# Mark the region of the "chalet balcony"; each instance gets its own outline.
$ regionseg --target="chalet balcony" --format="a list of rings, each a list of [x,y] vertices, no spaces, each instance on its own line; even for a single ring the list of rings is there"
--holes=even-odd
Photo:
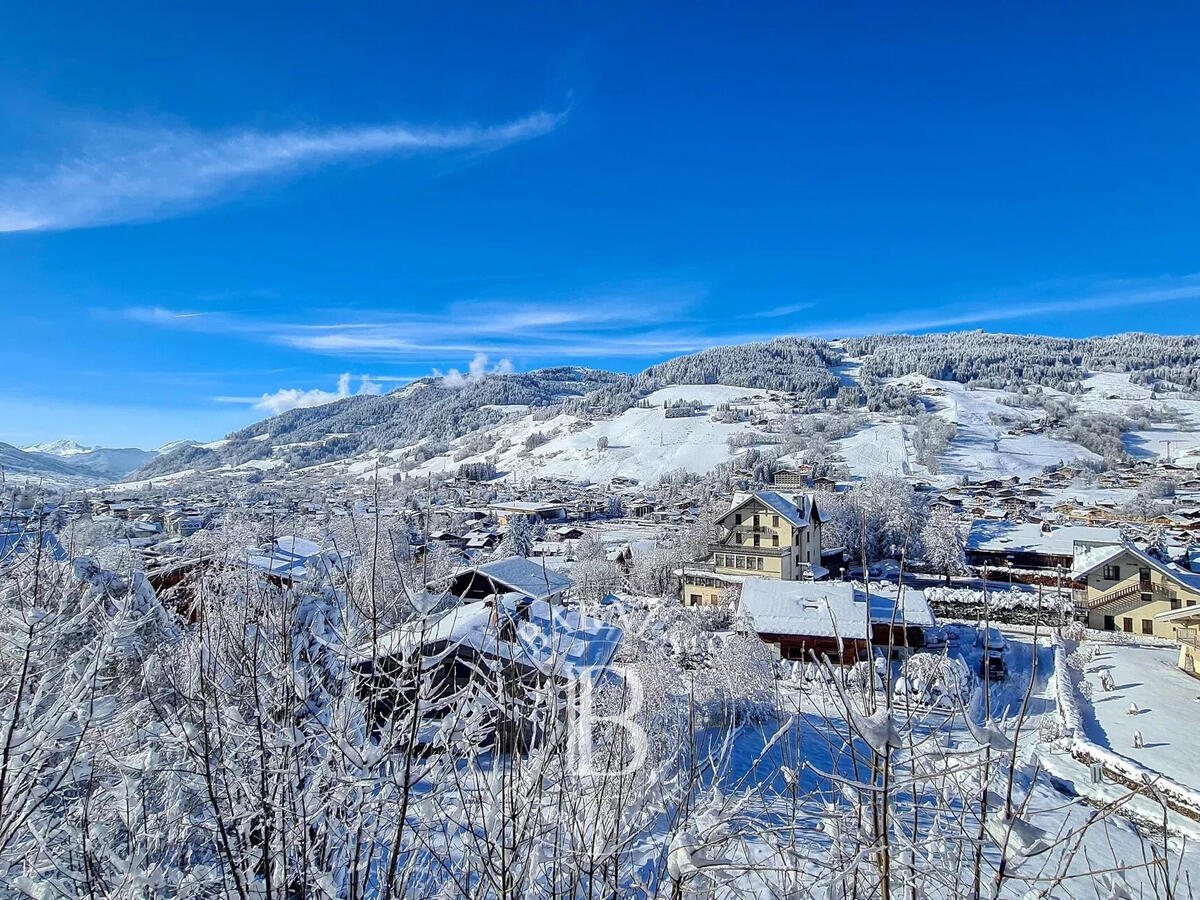
[[[1193,628],[1180,628],[1176,629],[1176,638],[1180,643],[1185,645],[1194,649],[1200,650],[1200,629],[1192,627]]]
[[[756,547],[752,543],[738,544],[710,543],[707,548],[710,556],[715,554],[730,555],[739,555],[773,557],[786,557],[791,549],[787,544],[778,547],[761,545]]]

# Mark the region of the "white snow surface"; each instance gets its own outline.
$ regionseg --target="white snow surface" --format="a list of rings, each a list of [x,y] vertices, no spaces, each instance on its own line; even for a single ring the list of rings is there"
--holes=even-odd
[[[1083,723],[1086,736],[1097,744],[1193,788],[1200,789],[1200,741],[1194,739],[1200,727],[1200,681],[1189,676],[1177,668],[1178,650],[1129,644],[1096,644],[1096,654],[1085,670],[1086,680],[1092,684],[1092,702],[1083,704]],[[1103,671],[1110,673],[1116,685],[1112,692],[1102,691],[1100,680]],[[1144,741],[1143,749],[1133,749],[1133,733],[1140,730]],[[1140,711],[1135,715],[1127,714],[1132,702]]]
[[[973,478],[1015,476],[1025,478],[1039,473],[1048,466],[1074,460],[1098,461],[1098,455],[1076,444],[1039,434],[1006,434],[1012,426],[1036,422],[1045,415],[1039,410],[1028,410],[1005,405],[999,401],[1011,392],[968,387],[956,382],[938,381],[915,374],[894,380],[924,390],[934,413],[957,425],[957,432],[941,461],[943,474],[953,476],[966,475]],[[993,424],[992,416],[997,416],[1013,424],[1006,426]]]
[[[747,423],[714,423],[711,406],[761,396],[765,398],[752,405],[765,413],[772,404],[755,389],[717,385],[681,385],[654,392],[646,398],[652,408],[632,408],[611,419],[591,422],[563,414],[539,423],[530,415],[487,432],[497,442],[506,437],[513,445],[499,456],[496,467],[511,476],[562,477],[603,483],[619,475],[650,483],[667,473],[681,468],[690,472],[705,473],[733,457],[727,438],[746,430]],[[416,476],[431,471],[454,471],[461,463],[482,462],[491,455],[490,451],[455,461],[447,455],[433,458],[412,471]],[[699,401],[706,407],[696,416],[667,418],[662,404],[673,400]],[[550,436],[550,440],[526,453],[523,447],[524,439],[537,431]],[[608,447],[602,451],[596,447],[602,437],[608,439]]]

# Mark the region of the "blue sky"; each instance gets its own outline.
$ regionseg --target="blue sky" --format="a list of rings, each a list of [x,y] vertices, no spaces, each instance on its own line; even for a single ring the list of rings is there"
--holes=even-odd
[[[174,438],[213,439],[270,411],[441,372],[585,364],[628,371],[705,346],[784,334],[831,335],[968,328],[1079,335],[1135,330],[1200,332],[1200,68],[1195,65],[1200,9],[1193,4],[478,4],[215,4],[3,4],[0,21],[0,440],[21,445],[66,435],[87,443],[153,446]]]

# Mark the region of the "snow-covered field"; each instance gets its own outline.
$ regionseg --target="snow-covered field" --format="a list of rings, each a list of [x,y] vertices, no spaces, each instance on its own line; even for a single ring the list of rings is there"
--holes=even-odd
[[[1073,460],[1099,460],[1097,455],[1078,445],[1039,434],[1007,434],[1012,427],[1036,422],[1044,415],[1040,412],[1011,407],[1000,402],[1009,392],[989,389],[968,389],[965,385],[911,375],[895,381],[913,386],[921,391],[937,415],[957,425],[956,435],[941,460],[943,474],[954,476],[966,475],[973,478],[1019,476],[1024,478],[1038,473],[1050,465]],[[1009,425],[994,424],[994,417],[1006,421]]]
[[[634,407],[611,419],[588,423],[566,414],[541,422],[529,415],[487,433],[495,445],[507,440],[512,446],[495,457],[498,469],[513,476],[562,477],[603,483],[618,475],[650,483],[676,468],[703,474],[734,457],[727,438],[746,430],[746,423],[719,423],[712,420],[712,408],[719,404],[741,401],[749,409],[766,414],[777,406],[753,389],[720,385],[683,385],[656,391],[646,398],[651,408]],[[481,462],[495,454],[491,450],[458,460],[443,454],[414,469],[412,474],[453,470],[463,463]],[[677,400],[698,401],[705,406],[697,416],[667,418],[662,404]],[[526,453],[522,442],[537,431],[551,438]],[[608,441],[607,449],[597,448],[602,438]]]
[[[904,425],[892,421],[866,426],[838,442],[840,451],[851,474],[856,477],[863,477],[882,472],[887,473],[900,472],[912,469],[911,452]]]
[[[1129,375],[1125,373],[1095,373],[1084,379],[1085,392],[1076,399],[1078,407],[1083,409],[1127,415],[1132,406],[1167,407],[1178,415],[1178,421],[1157,423],[1148,429],[1132,431],[1122,435],[1129,454],[1140,458],[1163,457],[1170,453],[1172,460],[1187,459],[1187,454],[1200,450],[1200,401],[1182,398],[1169,393],[1155,396],[1148,387],[1131,383]],[[1193,455],[1192,459],[1200,464],[1200,458]]]
[[[1097,652],[1086,672],[1093,691],[1090,717],[1086,703],[1083,710],[1088,737],[1099,745],[1136,761],[1188,786],[1200,789],[1200,742],[1195,739],[1200,730],[1200,682],[1177,669],[1178,650],[1117,643],[1096,644]],[[1103,692],[1100,683],[1101,673],[1107,671],[1115,680],[1113,692]],[[1133,734],[1140,730],[1144,744],[1142,749],[1133,749]],[[1137,705],[1138,714],[1129,715],[1130,703]]]

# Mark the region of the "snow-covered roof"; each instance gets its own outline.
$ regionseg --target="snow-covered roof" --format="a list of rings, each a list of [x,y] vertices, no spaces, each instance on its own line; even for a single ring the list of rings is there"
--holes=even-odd
[[[0,532],[0,564],[9,563],[19,554],[32,551],[40,544],[42,549],[50,552],[55,560],[64,561],[68,555],[54,534],[46,530],[7,529]]]
[[[893,585],[873,585],[870,589],[870,619],[873,624],[891,625],[894,621],[897,626],[908,627],[928,627],[934,625],[936,620],[923,591],[905,586],[900,604],[900,609],[896,610],[898,589]]]
[[[301,580],[309,574],[308,567],[314,564],[345,567],[349,558],[331,549],[324,549],[314,541],[293,536],[277,538],[267,549],[250,551],[244,560],[248,566],[274,575]]]
[[[1200,575],[1185,569],[1173,562],[1165,561],[1132,544],[1124,544],[1104,558],[1098,558],[1085,569],[1077,569],[1072,572],[1072,577],[1078,578],[1091,572],[1108,560],[1127,552],[1148,567],[1157,570],[1164,576],[1191,591],[1200,594]]]
[[[974,520],[966,544],[967,550],[1004,553],[1015,552],[1034,553],[1057,556],[1074,556],[1076,542],[1088,545],[1114,545],[1123,542],[1120,529],[1088,526],[1066,526],[1044,531],[1039,523],[1020,523],[1008,521]]]
[[[511,660],[538,669],[541,673],[576,678],[598,671],[610,663],[623,637],[623,631],[619,627],[565,608],[529,598],[516,592],[456,606],[432,622],[411,623],[386,634],[379,640],[376,657],[389,656],[443,643],[469,648],[491,657]],[[511,620],[515,627],[513,640],[502,639],[497,622],[503,619]],[[369,645],[360,649],[362,661],[372,659],[372,649]]]
[[[1072,577],[1077,579],[1125,552],[1125,544],[1113,545],[1096,545],[1076,544],[1071,573]]]
[[[837,582],[802,582],[751,577],[743,580],[740,604],[741,611],[748,615],[758,633],[851,639],[865,639],[868,634],[868,614],[864,595],[858,600],[853,584]]]
[[[514,556],[480,565],[473,570],[486,576],[493,582],[530,597],[542,599],[564,592],[572,586],[572,580],[565,575],[519,556]]]
[[[314,541],[293,536],[275,538],[274,544],[277,551],[300,558],[309,558],[322,552],[322,547]]]
[[[734,511],[752,500],[756,499],[784,517],[794,526],[802,527],[808,522],[817,506],[815,496],[809,493],[801,493],[797,494],[772,491],[764,491],[746,495],[735,495],[730,511]],[[824,518],[817,509],[818,520],[823,522]]]
[[[503,511],[529,512],[534,513],[550,510],[558,510],[564,508],[565,504],[558,502],[512,501],[498,502],[491,504],[492,509]]]
[[[1200,619],[1200,606],[1183,606],[1178,609],[1165,611],[1154,616],[1156,620],[1172,622],[1187,622],[1193,619]]]

